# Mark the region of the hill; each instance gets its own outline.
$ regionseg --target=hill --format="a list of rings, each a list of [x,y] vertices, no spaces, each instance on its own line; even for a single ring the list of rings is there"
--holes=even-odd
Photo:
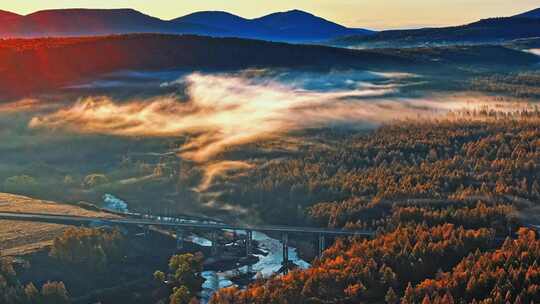
[[[362,35],[368,35],[373,32],[361,29],[351,29],[299,10],[285,12],[272,14],[253,20],[254,23],[259,25],[260,28],[268,28],[272,29],[272,34],[275,40],[325,40],[329,37],[338,37],[353,34]]]
[[[299,11],[293,11],[273,14],[256,19],[247,19],[225,12],[201,12],[195,13],[168,21],[156,18],[131,9],[59,9],[39,11],[25,16],[21,16],[7,12],[0,12],[0,37],[20,38],[43,37],[65,37],[137,33],[195,34],[219,37],[238,37],[278,41],[301,42],[332,39],[342,36],[356,34],[367,34],[371,31],[364,30],[350,29],[305,12]]]
[[[408,64],[407,60],[395,56],[364,51],[357,51],[320,46],[298,45],[232,38],[214,38],[198,36],[184,36],[149,34],[133,34],[133,35],[73,38],[24,39],[4,40],[0,48],[0,96],[19,96],[45,89],[56,88],[106,73],[122,70],[165,70],[185,68],[190,69],[235,69],[253,67],[294,67],[305,66],[320,67],[329,66],[381,67]]]
[[[216,38],[187,35],[139,34],[74,38],[52,38],[4,40],[0,47],[0,97],[7,98],[28,96],[41,91],[60,88],[116,71],[129,70],[149,71],[183,69],[192,70],[222,70],[256,68],[314,68],[318,69],[339,68],[368,70],[420,72],[431,73],[443,69],[456,72],[464,65],[480,68],[508,68],[531,65],[538,62],[538,56],[500,46],[451,47],[404,49],[355,50],[322,46],[281,43],[233,38]]]
[[[194,13],[178,18],[172,20],[173,23],[178,24],[188,23],[204,25],[210,27],[222,30],[225,33],[231,33],[237,31],[242,33],[247,32],[254,32],[258,31],[255,25],[250,23],[250,20],[227,12],[217,11],[203,11]]]
[[[255,19],[246,19],[229,13],[216,11],[199,12],[175,19],[174,22],[199,24],[222,29],[222,36],[232,35],[236,37],[250,38],[277,41],[295,41],[299,42],[314,41],[321,41],[353,34],[362,35],[367,35],[373,33],[368,30],[348,28],[316,16],[312,14],[298,10],[275,13]]]
[[[0,36],[7,37],[40,37],[63,36],[75,36],[106,35],[120,33],[179,33],[183,32],[198,33],[205,33],[210,30],[203,26],[186,23],[176,25],[166,21],[146,15],[131,9],[112,9],[108,10],[100,9],[61,9],[57,10],[48,10],[40,11],[24,16],[19,16],[18,18],[0,19],[4,23],[0,30]]]
[[[17,14],[10,12],[2,10],[0,10],[0,20],[10,19],[15,18],[20,18],[21,16]]]
[[[21,255],[30,253],[51,245],[54,238],[62,234],[68,227],[63,225],[40,223],[35,223],[12,221],[0,221],[0,250],[3,255]],[[22,196],[4,193],[0,193],[0,212],[15,212],[36,213],[62,215],[87,216],[100,217],[114,217],[113,215],[100,212],[90,211],[71,205],[61,204],[49,201],[45,201]]]
[[[515,18],[540,18],[540,8],[538,8],[524,13],[513,16]]]
[[[535,37],[540,37],[540,18],[534,18],[540,11],[539,9],[512,17],[484,19],[476,22],[460,26],[436,28],[427,28],[407,30],[396,30],[382,31],[373,35],[365,36],[351,36],[338,39],[332,42],[332,44],[344,46],[373,47],[402,47],[434,45],[469,44],[496,43],[507,42],[511,40]]]

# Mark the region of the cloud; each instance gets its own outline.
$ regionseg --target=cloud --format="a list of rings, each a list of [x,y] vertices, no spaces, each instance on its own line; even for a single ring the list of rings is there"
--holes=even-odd
[[[362,88],[333,92],[317,92],[294,88],[272,81],[254,83],[245,78],[220,75],[205,75],[196,73],[187,76],[187,100],[181,100],[175,96],[163,96],[142,100],[132,100],[124,103],[115,101],[108,97],[93,97],[82,99],[70,106],[48,115],[34,117],[29,124],[33,128],[59,128],[82,133],[95,133],[125,136],[176,136],[191,135],[190,139],[181,151],[182,156],[197,162],[206,162],[227,147],[239,145],[275,136],[291,130],[315,126],[328,120],[348,117],[352,118],[346,109],[346,99],[382,96],[396,90],[388,86]]]
[[[16,101],[4,104],[0,104],[0,114],[3,113],[10,113],[19,112],[34,111],[37,109],[46,107],[47,106],[39,101],[40,100],[34,99],[24,99],[22,100]]]
[[[540,56],[540,49],[530,49],[525,51],[528,52],[532,54]]]
[[[197,189],[197,191],[202,192],[207,190],[213,183],[215,178],[229,172],[234,171],[250,169],[254,166],[245,162],[239,161],[217,161],[219,162],[212,163],[207,165],[203,178],[201,183]]]

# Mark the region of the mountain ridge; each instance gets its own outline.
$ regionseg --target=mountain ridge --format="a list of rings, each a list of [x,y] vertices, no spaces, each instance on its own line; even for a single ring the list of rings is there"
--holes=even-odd
[[[247,19],[224,11],[207,11],[197,12],[169,20],[160,19],[129,8],[117,9],[96,9],[76,8],[74,9],[58,9],[42,10],[23,16],[8,12],[0,12],[0,37],[9,38],[61,37],[139,33],[190,34],[203,35],[217,37],[234,37],[286,42],[307,42],[332,39],[342,36],[356,34],[370,34],[370,30],[348,28],[309,13],[298,10],[276,13],[252,19]]]
[[[0,10],[0,23],[3,22],[11,22],[14,20],[16,20],[23,17],[23,16],[8,11]]]
[[[272,13],[261,17],[250,19],[245,18],[223,11],[204,11],[194,13],[171,20],[174,22],[187,22],[205,25],[223,29],[230,32],[236,31],[238,37],[245,38],[252,38],[265,37],[265,40],[285,41],[290,40],[300,41],[303,40],[324,40],[330,37],[343,36],[353,34],[371,34],[370,30],[348,28],[339,24],[300,10],[292,10],[288,11]]]
[[[504,43],[512,40],[536,37],[540,37],[540,8],[510,17],[497,17],[484,19],[464,25],[443,27],[435,27],[415,29],[393,30],[381,31],[369,36],[363,36],[353,35],[346,37],[341,37],[329,43],[335,45],[353,47],[413,47],[431,45],[466,44],[487,43]],[[534,17],[538,14],[538,18]]]
[[[513,16],[511,17],[515,18],[540,18],[540,8],[538,8]]]

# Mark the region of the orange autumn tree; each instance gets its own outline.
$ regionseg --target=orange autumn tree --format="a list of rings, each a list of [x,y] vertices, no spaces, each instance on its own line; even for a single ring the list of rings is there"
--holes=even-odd
[[[294,271],[287,275],[256,283],[244,291],[233,288],[222,290],[213,297],[212,303],[356,303],[360,301],[383,301],[391,289],[400,292],[408,282],[418,282],[427,276],[433,275],[441,268],[450,268],[472,250],[483,249],[489,245],[493,237],[493,231],[488,229],[470,230],[456,228],[452,223],[429,228],[424,225],[411,225],[398,227],[394,232],[379,236],[372,240],[341,240],[325,252],[322,258],[314,263],[311,269]]]
[[[402,299],[401,303],[416,303],[426,298],[432,303],[450,303],[449,299],[459,300],[468,303],[490,304],[495,303],[540,303],[540,243],[535,232],[525,228],[520,228],[517,240],[507,239],[501,248],[495,251],[485,253],[477,252],[466,257],[450,272],[442,274],[436,279],[426,280],[416,286],[413,290],[409,290]]]

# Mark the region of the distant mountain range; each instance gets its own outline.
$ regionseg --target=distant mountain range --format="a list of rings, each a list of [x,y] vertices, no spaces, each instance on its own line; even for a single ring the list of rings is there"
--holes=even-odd
[[[408,47],[461,44],[502,43],[517,39],[540,37],[540,8],[528,12],[510,17],[485,19],[472,23],[460,26],[445,27],[437,28],[427,28],[407,30],[394,30],[382,31],[372,35],[367,36],[363,35],[354,35],[338,38],[330,43],[334,45],[354,47]]]
[[[540,37],[540,8],[510,17],[486,19],[460,26],[403,30],[392,30],[376,32],[363,29],[349,28],[300,10],[274,13],[256,19],[247,19],[230,13],[219,11],[208,11],[198,12],[170,20],[164,20],[147,15],[132,9],[64,9],[39,11],[25,16],[0,10],[0,38],[72,37],[77,36],[99,36],[115,34],[146,33],[177,34],[191,34],[215,37],[229,37],[255,39],[282,42],[309,43],[320,43],[351,47],[385,47],[430,46],[460,44],[502,43],[517,39]]]
[[[254,19],[246,19],[226,12],[214,11],[199,12],[171,20],[162,20],[131,9],[60,9],[39,11],[25,16],[18,15],[10,12],[0,11],[0,37],[58,37],[140,33],[193,34],[221,37],[231,37],[290,42],[307,42],[324,41],[350,35],[362,36],[374,33],[368,30],[348,28],[300,10],[276,13]]]

